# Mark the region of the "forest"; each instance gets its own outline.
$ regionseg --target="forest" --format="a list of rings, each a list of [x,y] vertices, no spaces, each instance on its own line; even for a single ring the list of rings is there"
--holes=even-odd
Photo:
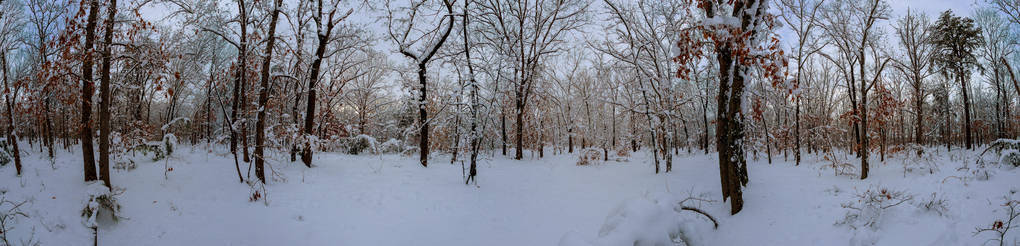
[[[0,245],[899,245],[1020,245],[1020,28],[1020,0],[144,0],[0,0]]]

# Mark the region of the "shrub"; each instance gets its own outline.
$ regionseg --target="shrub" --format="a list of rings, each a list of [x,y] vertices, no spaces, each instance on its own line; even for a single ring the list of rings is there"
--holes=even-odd
[[[1013,223],[1020,215],[1020,201],[1007,199],[1007,202],[1001,206],[1008,208],[1008,216],[1004,219],[997,219],[988,227],[978,227],[974,233],[975,236],[984,232],[994,232],[997,238],[989,239],[989,241],[998,241],[1000,246],[1006,245],[1006,236],[1009,230],[1020,226]]]
[[[945,216],[948,211],[949,206],[947,201],[941,196],[934,192],[931,195],[931,196],[919,201],[917,205],[919,209],[923,211],[936,213],[940,216]]]
[[[103,181],[90,181],[86,189],[86,193],[87,197],[84,201],[84,205],[81,214],[84,225],[89,228],[95,228],[98,226],[97,217],[101,211],[105,211],[109,212],[111,217],[116,221],[119,217],[117,215],[120,209],[120,205],[117,201],[116,196],[109,188],[104,185]]]
[[[904,147],[903,146],[904,152],[902,164],[903,164],[903,175],[905,178],[908,173],[929,174],[933,174],[940,170],[935,160],[938,158],[933,152],[925,151],[923,147],[915,144],[909,144]]]
[[[116,161],[112,166],[113,169],[129,171],[134,170],[137,166],[134,160],[128,159],[125,161]]]
[[[835,152],[831,151],[827,152],[823,159],[831,163],[830,164],[824,165],[823,168],[831,168],[833,171],[835,176],[854,176],[857,174],[856,167],[854,165],[842,160],[835,155]]]
[[[993,150],[999,154],[999,164],[1008,164],[1016,167],[1020,166],[1020,140],[1008,139],[999,139],[992,142],[982,153],[982,155],[988,151]]]
[[[158,161],[164,159],[167,155],[163,148],[162,148],[158,142],[150,142],[146,143],[140,144],[132,148],[132,151],[140,152],[144,155],[153,154],[152,161]]]
[[[999,163],[1002,164],[1007,164],[1011,165],[1015,167],[1020,167],[1020,150],[1012,149],[1008,150],[1004,150],[1000,155]]]
[[[886,188],[872,188],[855,195],[857,201],[852,201],[844,203],[840,206],[848,210],[842,220],[836,222],[837,225],[846,225],[854,229],[865,228],[877,229],[879,220],[886,210],[901,204],[907,201],[912,200],[912,196],[902,191],[890,190]]]
[[[597,163],[598,161],[602,160],[603,154],[601,150],[593,148],[586,148],[579,151],[578,160],[576,165],[581,166],[585,166],[591,164]]]
[[[402,152],[404,148],[403,143],[403,142],[397,139],[389,139],[378,146],[378,151],[381,153],[393,154]]]
[[[29,218],[28,214],[21,210],[21,207],[27,203],[28,201],[15,202],[7,199],[4,195],[5,191],[0,194],[0,240],[6,245],[11,245],[8,240],[8,232],[14,228],[14,225],[18,224],[16,220],[18,217]]]
[[[565,235],[561,239],[559,245],[563,246],[624,245],[698,245],[703,243],[702,235],[706,235],[707,222],[712,223],[712,229],[718,228],[718,223],[715,218],[697,207],[687,204],[687,202],[714,202],[701,198],[690,197],[683,199],[667,193],[650,193],[638,198],[625,201],[610,212],[598,233],[597,238],[589,241],[582,236],[572,232]]]
[[[629,157],[630,155],[630,148],[628,148],[625,146],[620,148],[616,151],[616,155],[620,157]]]
[[[367,135],[362,134],[356,136],[351,139],[348,145],[348,153],[353,155],[357,155],[363,152],[368,151],[371,153],[376,153],[376,139],[372,137]]]

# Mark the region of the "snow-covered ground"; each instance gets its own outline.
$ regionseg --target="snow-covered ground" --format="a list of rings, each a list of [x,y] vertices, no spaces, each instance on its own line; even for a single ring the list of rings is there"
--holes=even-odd
[[[998,236],[988,233],[974,235],[976,227],[985,227],[1006,216],[1005,198],[1019,199],[1020,169],[991,164],[996,158],[988,154],[989,165],[981,169],[976,152],[943,150],[926,163],[898,155],[882,164],[877,159],[867,181],[835,173],[821,156],[806,155],[804,163],[795,167],[778,153],[771,165],[763,158],[749,161],[750,182],[744,191],[745,207],[738,215],[729,216],[729,204],[721,201],[716,154],[679,154],[670,174],[655,174],[647,153],[636,153],[625,161],[578,166],[574,155],[555,155],[540,159],[528,155],[523,162],[487,155],[479,168],[478,186],[464,184],[461,164],[449,165],[449,155],[435,155],[428,168],[419,167],[415,157],[317,153],[313,169],[284,160],[288,157],[278,153],[271,162],[276,174],[265,188],[264,199],[251,203],[252,187],[239,183],[232,159],[220,147],[210,152],[203,147],[182,147],[168,161],[139,161],[136,170],[113,170],[113,184],[124,191],[117,196],[123,218],[116,222],[100,217],[99,245],[618,245],[627,240],[642,239],[647,243],[681,233],[677,238],[704,245],[981,245]],[[7,238],[16,246],[33,239],[44,245],[91,245],[91,230],[83,225],[81,214],[86,192],[79,155],[61,151],[52,163],[35,149],[26,153],[25,175],[16,179],[12,165],[0,168],[0,187],[6,200],[29,201],[20,208],[28,217],[17,217]],[[847,205],[861,207],[856,195],[869,191],[901,191],[913,199],[879,212],[870,211],[856,220],[847,221]],[[689,211],[673,212],[674,203],[687,197],[698,197],[683,204],[701,209],[718,219],[719,229],[713,229],[710,221]],[[945,210],[924,208],[933,195],[944,200]],[[937,170],[918,168],[906,173],[903,163],[917,163],[914,167],[933,165]],[[1017,242],[1020,228],[1007,238],[1007,246]]]

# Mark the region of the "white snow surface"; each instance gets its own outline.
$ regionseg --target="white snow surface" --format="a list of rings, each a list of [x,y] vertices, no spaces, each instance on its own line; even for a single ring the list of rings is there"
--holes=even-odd
[[[989,180],[975,179],[977,152],[957,150],[935,154],[938,172],[904,172],[902,154],[890,157],[883,163],[874,158],[869,179],[834,175],[820,156],[805,153],[803,164],[796,166],[776,154],[774,164],[749,158],[750,182],[743,192],[745,203],[743,211],[730,216],[728,202],[721,202],[717,155],[679,153],[675,158],[672,173],[656,174],[646,148],[621,162],[612,161],[577,167],[575,154],[527,156],[520,162],[499,155],[483,154],[476,185],[464,185],[461,163],[451,165],[447,154],[434,154],[427,169],[417,164],[417,156],[316,154],[313,168],[290,162],[288,153],[271,153],[269,162],[282,179],[269,180],[264,202],[249,202],[252,188],[238,181],[233,160],[222,145],[211,150],[181,144],[171,157],[156,162],[136,155],[137,170],[112,170],[113,187],[124,190],[118,196],[120,221],[98,218],[99,245],[669,245],[670,234],[678,234],[693,245],[981,245],[995,236],[974,233],[976,227],[986,227],[1005,216],[1004,198],[1019,199],[1020,169],[988,164]],[[24,141],[25,174],[16,178],[12,164],[0,168],[0,189],[7,200],[30,201],[21,208],[30,217],[19,218],[7,234],[11,241],[37,240],[43,245],[91,245],[91,231],[81,223],[82,199],[93,188],[82,182],[81,154],[60,151],[52,164],[37,147],[32,148]],[[876,229],[856,228],[835,224],[848,213],[840,204],[855,201],[857,192],[887,186],[913,195],[915,199],[883,212]],[[700,208],[719,220],[718,230],[703,216],[675,209],[677,201],[692,196],[714,201],[688,201],[685,205]],[[933,193],[946,200],[948,208],[943,216],[923,209],[920,202]],[[1020,240],[1020,230],[1007,234],[1007,246]],[[164,168],[173,167],[164,180]],[[249,164],[241,162],[242,173]]]

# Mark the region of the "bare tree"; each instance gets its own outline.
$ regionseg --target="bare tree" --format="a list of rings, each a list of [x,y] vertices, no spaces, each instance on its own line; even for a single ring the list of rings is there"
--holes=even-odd
[[[906,75],[909,80],[909,84],[912,90],[915,120],[914,133],[914,143],[919,145],[923,144],[924,130],[923,120],[925,115],[923,111],[923,105],[926,94],[924,89],[925,85],[925,79],[934,72],[930,68],[932,56],[935,48],[932,42],[932,28],[929,18],[922,12],[913,12],[908,9],[907,14],[898,21],[895,27],[895,31],[899,39],[899,42],[903,49],[905,58],[896,60],[896,68]]]
[[[795,107],[795,127],[794,131],[795,139],[795,165],[799,165],[801,160],[801,141],[800,128],[801,97],[799,93],[799,84],[803,79],[802,72],[805,68],[805,64],[810,56],[821,50],[824,46],[821,39],[814,30],[819,26],[818,12],[822,9],[822,5],[825,0],[781,0],[780,5],[785,14],[780,16],[784,23],[794,31],[797,39],[795,56],[797,72],[796,79],[796,84],[798,93],[794,93]]]
[[[350,9],[345,13],[338,14],[338,10],[339,1],[335,0],[331,1],[332,6],[325,20],[323,20],[323,0],[317,1],[316,15],[313,15],[313,19],[316,25],[318,44],[315,53],[315,58],[311,65],[308,86],[308,96],[303,129],[305,143],[302,148],[302,160],[307,167],[311,167],[312,157],[312,151],[310,143],[312,138],[315,114],[317,95],[317,87],[316,83],[319,79],[321,66],[323,59],[328,57],[326,53],[326,49],[328,44],[331,39],[333,29],[335,25],[350,16],[354,9]]]
[[[280,7],[282,0],[275,0],[270,14],[271,18],[269,25],[267,41],[261,68],[261,87],[259,91],[258,105],[256,126],[255,161],[255,169],[256,177],[263,183],[265,183],[264,167],[265,163],[264,155],[266,114],[270,87],[270,69],[275,41],[276,27],[280,11]]]
[[[6,109],[7,124],[7,130],[6,134],[8,145],[12,147],[11,151],[13,155],[16,173],[19,177],[22,173],[22,166],[16,123],[14,116],[15,102],[19,95],[20,88],[16,85],[12,86],[13,83],[9,82],[11,76],[9,73],[7,57],[7,51],[13,49],[14,45],[18,38],[18,31],[24,27],[24,23],[20,20],[22,18],[21,11],[16,10],[17,5],[12,1],[0,0],[0,71],[4,85],[4,96]]]
[[[513,77],[509,79],[513,86],[512,90],[516,120],[515,159],[519,160],[523,158],[524,117],[526,113],[527,102],[533,92],[534,85],[543,63],[552,55],[562,51],[567,33],[584,25],[586,20],[584,16],[588,3],[581,0],[535,0],[513,1],[492,0],[479,2],[480,12],[477,23],[482,26],[480,35],[483,44],[491,48],[511,62]]]
[[[454,24],[453,7],[453,2],[449,0],[443,0],[442,3],[445,8],[445,15],[441,14],[425,13],[429,10],[428,0],[415,1],[411,0],[408,7],[400,7],[391,5],[391,0],[386,0],[385,5],[387,12],[386,19],[389,35],[399,48],[399,52],[417,65],[419,97],[418,102],[418,123],[420,139],[419,143],[420,161],[423,167],[427,167],[429,153],[429,124],[427,112],[427,65],[442,46],[451,32]],[[407,11],[406,16],[399,17],[395,16],[400,8]],[[419,20],[431,16],[438,16],[439,20],[425,21]]]
[[[869,168],[868,105],[868,93],[876,84],[881,77],[882,71],[891,59],[887,57],[883,59],[880,53],[875,51],[881,33],[876,33],[875,28],[878,21],[888,19],[891,11],[889,5],[883,0],[837,0],[832,2],[825,14],[827,35],[833,39],[846,64],[840,65],[846,76],[855,118],[851,122],[856,122],[855,129],[858,141],[858,151],[861,162],[861,179],[867,179]],[[868,76],[866,65],[869,46],[872,52],[875,66],[873,75]],[[841,63],[830,56],[824,56],[836,64]],[[858,66],[856,75],[853,67],[854,62]],[[855,75],[859,76],[855,80]]]
[[[1015,52],[1012,45],[1017,44],[1017,40],[1011,31],[1009,24],[993,9],[977,9],[974,15],[976,26],[982,30],[981,34],[984,42],[981,49],[978,50],[983,58],[985,70],[992,70],[989,81],[995,91],[995,120],[996,138],[1006,138],[1009,130],[1008,124],[1009,114],[1009,104],[1006,90],[1008,89],[1003,83],[1005,73],[1004,68],[999,61],[1009,56]]]

